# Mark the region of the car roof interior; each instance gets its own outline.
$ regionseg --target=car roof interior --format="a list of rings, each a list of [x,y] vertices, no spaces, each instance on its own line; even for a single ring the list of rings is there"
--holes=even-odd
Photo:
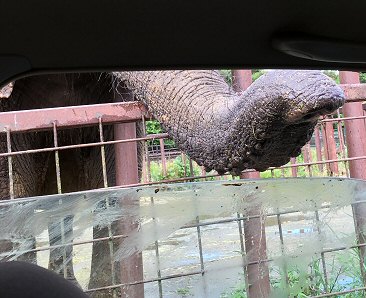
[[[151,1],[95,0],[31,1],[14,0],[1,2],[0,33],[1,38],[0,57],[0,85],[23,76],[39,73],[90,71],[162,69],[239,68],[296,68],[361,70],[365,68],[366,56],[366,36],[364,32],[364,11],[366,11],[366,2],[352,0],[345,2],[330,0],[317,1],[313,0],[301,1],[243,1],[195,0],[175,1],[159,0]]]

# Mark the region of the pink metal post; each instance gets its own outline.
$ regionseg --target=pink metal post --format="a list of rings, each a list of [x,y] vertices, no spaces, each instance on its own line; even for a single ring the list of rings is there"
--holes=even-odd
[[[291,167],[292,178],[293,177],[297,177],[297,167]],[[297,162],[295,157],[292,157],[290,160],[291,164],[296,164]]]
[[[366,129],[364,119],[353,119],[355,120],[345,121],[346,135],[346,140],[349,157],[366,156]],[[359,243],[366,243],[366,203],[361,203],[354,206],[353,209],[356,233],[358,238]],[[366,180],[366,160],[364,159],[354,161],[349,162],[350,177],[362,179]],[[343,107],[343,112],[345,117],[363,116],[363,111],[362,102],[348,102]],[[359,73],[356,72],[340,71],[340,79],[341,83],[354,84],[359,84]],[[361,268],[364,283],[366,283],[366,274],[364,268],[366,252],[365,247],[361,247],[359,251],[360,252]]]
[[[87,106],[75,106],[55,108],[18,111],[2,112],[0,122],[0,130],[2,131],[5,127],[13,133],[16,132],[37,131],[42,130],[53,129],[54,119],[57,119],[57,127],[68,128],[76,127],[87,124],[90,125],[99,125],[99,118],[103,118],[103,124],[106,124],[116,122],[128,122],[141,120],[142,117],[146,116],[146,110],[142,104],[138,102],[119,102],[117,103],[99,104]]]
[[[267,260],[266,246],[265,224],[263,218],[252,218],[244,221],[244,226],[245,246],[247,262],[256,262],[260,260]],[[247,294],[249,298],[264,298],[269,297],[270,290],[269,273],[267,262],[259,262],[258,264],[248,265],[247,268],[247,288],[248,292]],[[252,82],[252,74],[251,70],[233,70],[232,73],[234,90],[238,92],[242,91],[249,87]],[[256,179],[260,178],[260,173],[256,171],[251,172],[242,173],[240,178]],[[262,206],[257,206],[247,212],[246,216],[257,215],[260,211]]]
[[[127,143],[123,143],[115,144],[115,158],[116,180],[116,185],[125,185],[139,183],[137,142],[129,142]],[[129,283],[143,280],[143,262],[141,253],[137,253],[120,261],[121,283]],[[136,125],[135,121],[130,123],[114,124],[114,136],[115,140],[128,139],[136,138]],[[144,283],[121,288],[121,297],[135,297],[144,298]],[[123,220],[119,224],[119,230],[120,234],[128,235],[132,231],[138,229],[138,218],[128,218],[125,216]],[[131,197],[123,199],[121,203],[124,206],[129,205],[133,206],[140,203],[135,201],[139,199],[131,195]],[[123,245],[123,239],[120,245]]]
[[[306,163],[310,163],[312,162],[312,158],[311,151],[310,143],[307,143],[304,147],[303,145],[302,152],[305,164]],[[312,176],[311,167],[309,164],[307,167],[307,169],[309,176]]]
[[[333,122],[326,122],[324,123],[323,124],[322,129],[324,140],[324,145],[325,155],[327,160],[337,160],[336,145],[334,134]],[[331,176],[336,175],[338,175],[338,163],[336,162],[330,162],[332,163],[327,163],[327,167],[328,171]]]
[[[238,92],[246,90],[252,83],[252,71],[250,70],[232,70],[232,76],[233,80],[232,81],[233,89]]]
[[[166,161],[165,148],[164,139],[161,139],[159,140],[160,146],[161,159],[162,165],[162,173],[165,180],[167,176],[167,168]]]
[[[316,153],[317,161],[321,161],[322,159],[322,154],[321,141],[320,137],[319,126],[316,126],[315,131],[315,139]],[[322,164],[318,164],[318,168],[320,172],[323,172],[323,166]]]
[[[346,140],[348,151],[348,156],[353,157],[366,155],[366,135],[365,124],[363,119],[354,119],[356,120],[345,121],[346,135]],[[350,161],[350,173],[351,177],[355,178],[366,179],[366,160],[359,160],[358,162]],[[343,109],[344,117],[348,117],[363,116],[363,111],[362,102],[351,102],[344,104]],[[340,71],[340,77],[341,83],[359,83],[359,74],[355,72]]]

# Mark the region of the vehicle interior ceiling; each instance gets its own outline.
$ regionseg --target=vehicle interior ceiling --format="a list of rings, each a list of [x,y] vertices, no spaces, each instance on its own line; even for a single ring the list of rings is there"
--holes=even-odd
[[[225,68],[249,69],[292,68],[365,70],[366,54],[366,37],[363,26],[364,17],[361,12],[366,10],[366,2],[351,0],[346,3],[331,1],[261,1],[169,1],[165,0],[147,1],[103,1],[89,0],[52,2],[43,0],[33,1],[15,1],[1,1],[0,34],[1,38],[0,57],[0,86],[22,76],[41,73],[116,70]]]

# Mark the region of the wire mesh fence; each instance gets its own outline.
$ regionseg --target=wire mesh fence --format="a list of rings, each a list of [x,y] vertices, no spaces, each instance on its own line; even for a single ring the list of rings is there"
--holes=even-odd
[[[6,260],[24,259],[49,267],[77,283],[88,293],[97,297],[109,296],[156,297],[268,297],[270,292],[279,297],[322,297],[348,295],[363,297],[365,288],[364,248],[366,244],[359,239],[354,223],[354,207],[365,203],[364,186],[361,182],[342,180],[350,176],[350,161],[365,160],[366,156],[349,157],[344,126],[346,121],[366,119],[366,116],[344,117],[341,110],[320,120],[311,141],[302,150],[302,154],[284,166],[261,173],[261,178],[318,177],[323,179],[285,181],[264,180],[245,182],[229,175],[221,176],[214,172],[208,173],[183,153],[173,149],[169,155],[164,142],[169,136],[165,133],[146,135],[147,114],[142,106],[135,103],[110,104],[34,111],[7,112],[0,115],[5,143],[0,158],[6,160],[8,197],[1,202],[1,223],[5,227],[1,235],[1,259]],[[23,161],[15,162],[20,156],[52,154],[52,173],[47,173],[55,183],[54,195],[28,198],[27,192],[19,191],[20,169],[15,168]],[[94,158],[99,160],[93,168],[103,183],[97,187],[90,186],[76,194],[68,194],[69,177],[62,173],[67,154],[89,148],[96,148]],[[141,154],[140,182],[126,184],[121,188],[118,178],[109,177],[110,165],[118,172],[138,171],[138,162],[120,169],[109,160],[109,153],[122,144],[134,144],[132,155]],[[13,146],[16,136],[35,133],[51,139],[51,146],[39,148]],[[122,139],[110,139],[111,126],[128,124],[133,122],[143,125],[141,135]],[[59,142],[68,131],[86,126],[96,135],[93,142]],[[208,184],[172,184],[179,182],[201,182],[213,180]],[[236,196],[246,201],[238,207]],[[124,150],[119,157],[130,160]],[[160,143],[152,148],[152,140]],[[195,200],[198,190],[201,194]]]

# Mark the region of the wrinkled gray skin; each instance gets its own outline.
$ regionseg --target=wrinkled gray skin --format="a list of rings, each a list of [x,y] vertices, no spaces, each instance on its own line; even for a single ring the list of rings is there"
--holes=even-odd
[[[344,98],[342,91],[333,81],[318,71],[271,71],[256,81],[249,89],[240,94],[235,92],[227,84],[217,71],[171,71],[125,72],[109,74],[65,74],[41,76],[22,79],[16,82],[10,98],[0,100],[0,111],[40,108],[110,102],[117,93],[125,92],[124,99],[130,100],[129,93],[133,93],[136,99],[141,100],[156,119],[160,121],[179,147],[208,170],[214,169],[221,173],[228,171],[237,174],[242,170],[248,168],[263,170],[271,166],[279,166],[288,162],[291,157],[299,154],[301,148],[310,138],[319,115],[332,112],[343,104]],[[13,162],[15,185],[15,197],[21,197],[57,193],[53,153],[14,156]],[[71,151],[60,151],[61,176],[63,185],[63,192],[91,189],[103,187],[100,152],[98,148],[84,148]],[[100,254],[108,253],[108,242],[93,243],[93,258],[90,287],[104,286],[111,283],[111,273],[107,267],[107,257],[100,258]],[[12,137],[12,151],[52,146],[52,134],[45,132],[26,134],[17,134]],[[97,142],[99,137],[98,131],[94,128],[61,131],[58,136],[60,145],[90,142]],[[9,198],[9,188],[7,159],[0,157],[0,198],[4,199]],[[114,185],[114,151],[112,146],[107,146],[106,150],[109,185]],[[51,250],[50,267],[57,270],[62,263],[60,250]],[[106,230],[94,228],[94,237],[101,237],[109,235]],[[6,152],[6,137],[0,134],[0,152]],[[64,225],[68,228],[66,233],[72,234],[72,218],[67,218]],[[51,234],[59,234],[60,225],[50,223]],[[69,250],[70,261],[67,268],[69,278],[73,278],[71,257],[73,252]],[[14,243],[0,243],[0,251],[8,250]],[[113,138],[113,130],[106,128],[105,135],[106,140]],[[50,238],[51,245],[60,243],[60,238]],[[22,258],[34,258],[34,256],[23,256]],[[130,90],[125,89],[126,84]]]
[[[181,149],[186,152],[199,164],[205,166],[207,170],[215,169],[221,174],[228,171],[238,175],[244,169],[252,168],[262,171],[271,166],[279,166],[288,162],[290,158],[300,154],[301,147],[310,140],[314,127],[319,116],[333,111],[344,103],[343,91],[331,80],[319,71],[303,71],[281,70],[268,72],[252,84],[250,88],[240,94],[233,91],[217,71],[124,72],[113,74],[128,85],[138,99],[145,103],[151,113],[159,120]]]

